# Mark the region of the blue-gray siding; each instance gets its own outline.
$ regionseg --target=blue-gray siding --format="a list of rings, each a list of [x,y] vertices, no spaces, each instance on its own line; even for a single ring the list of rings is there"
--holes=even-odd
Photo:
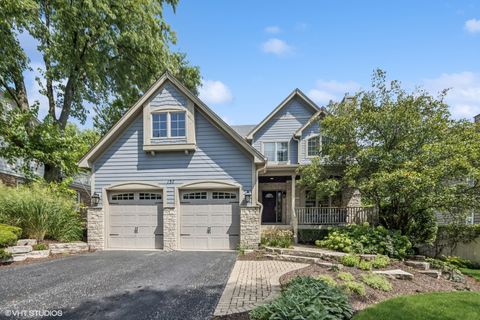
[[[162,106],[180,106],[187,107],[187,98],[180,92],[169,82],[167,82],[150,101],[150,105],[155,107]]]
[[[290,101],[271,119],[261,128],[255,133],[252,143],[255,148],[261,152],[263,152],[262,147],[262,142],[281,141],[290,141],[290,146],[289,155],[290,163],[294,164],[298,163],[298,145],[296,140],[293,140],[293,134],[300,128],[310,119],[314,112],[305,102],[297,97],[295,97]]]
[[[249,156],[234,143],[226,137],[215,127],[197,110],[195,114],[195,123],[197,150],[187,155],[183,152],[160,152],[153,156],[143,151],[143,119],[141,115],[131,124],[99,159],[94,163],[95,173],[95,192],[101,192],[103,188],[116,183],[131,181],[145,181],[158,183],[167,187],[167,205],[174,205],[174,187],[184,183],[196,180],[216,180],[236,182],[242,185],[245,190],[252,190],[252,165],[253,159]],[[169,179],[174,179],[174,184],[166,184]]]
[[[319,134],[320,130],[319,122],[315,121],[308,126],[303,130],[300,142],[299,159],[299,163],[301,164],[305,164],[310,163],[310,158],[307,157],[307,140],[311,137]]]

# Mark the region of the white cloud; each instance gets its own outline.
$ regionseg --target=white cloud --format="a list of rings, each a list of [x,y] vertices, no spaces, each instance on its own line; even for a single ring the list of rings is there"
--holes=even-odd
[[[470,19],[465,22],[465,26],[464,26],[467,31],[471,33],[475,33],[480,32],[480,20],[474,19]]]
[[[274,54],[280,56],[288,55],[289,54],[293,52],[293,48],[284,41],[276,38],[271,38],[262,44],[262,48],[263,52],[268,53]]]
[[[199,96],[201,100],[207,103],[218,104],[227,103],[232,101],[233,97],[229,88],[225,84],[220,81],[214,80],[203,80],[202,85],[199,90]]]
[[[315,87],[308,92],[308,96],[314,101],[321,104],[327,104],[331,100],[337,101],[342,99],[346,93],[350,94],[354,94],[359,90],[361,86],[357,83],[353,81],[348,81],[342,82],[334,80],[318,80],[315,85]]]
[[[267,33],[276,34],[281,32],[281,31],[280,27],[276,26],[269,26],[264,29],[264,31]]]
[[[463,118],[471,119],[475,115],[480,113],[480,73],[467,72],[455,73],[447,73],[441,74],[438,78],[430,79],[424,79],[425,89],[434,94],[441,92],[444,89],[450,89],[444,101],[450,105],[450,111],[453,117],[458,119]]]

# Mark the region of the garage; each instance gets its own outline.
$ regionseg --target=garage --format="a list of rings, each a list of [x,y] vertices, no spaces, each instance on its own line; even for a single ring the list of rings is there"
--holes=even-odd
[[[240,225],[240,217],[239,196],[237,190],[187,190],[181,192],[180,199],[180,248],[186,250],[233,250],[237,249],[239,243]]]
[[[109,192],[109,201],[108,246],[111,249],[163,249],[163,202],[161,190],[157,192],[147,191],[123,191],[121,192]]]

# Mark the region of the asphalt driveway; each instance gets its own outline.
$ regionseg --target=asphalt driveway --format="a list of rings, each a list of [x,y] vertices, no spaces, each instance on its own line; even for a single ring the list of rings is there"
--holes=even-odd
[[[37,312],[62,310],[62,316],[57,319],[210,319],[223,290],[235,261],[235,252],[156,252],[108,251],[104,252],[73,256],[10,268],[0,268],[0,319],[13,319],[12,312],[23,310]]]

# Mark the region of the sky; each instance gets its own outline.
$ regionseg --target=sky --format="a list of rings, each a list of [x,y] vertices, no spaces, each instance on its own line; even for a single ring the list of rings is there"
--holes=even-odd
[[[273,1],[180,0],[175,13],[169,8],[165,9],[165,18],[177,35],[177,42],[171,49],[186,53],[191,64],[200,67],[203,85],[200,89],[200,98],[231,125],[258,123],[294,89],[299,88],[320,106],[327,104],[329,100],[339,100],[346,94],[369,88],[373,71],[377,68],[385,69],[389,79],[399,79],[406,88],[422,87],[435,94],[446,88],[451,88],[447,100],[453,117],[470,119],[480,112],[480,1],[352,1],[279,0]],[[22,42],[34,64],[41,64],[41,58],[27,37]],[[35,96],[34,74],[26,78],[31,80],[30,96]],[[90,119],[85,126],[91,126]]]

